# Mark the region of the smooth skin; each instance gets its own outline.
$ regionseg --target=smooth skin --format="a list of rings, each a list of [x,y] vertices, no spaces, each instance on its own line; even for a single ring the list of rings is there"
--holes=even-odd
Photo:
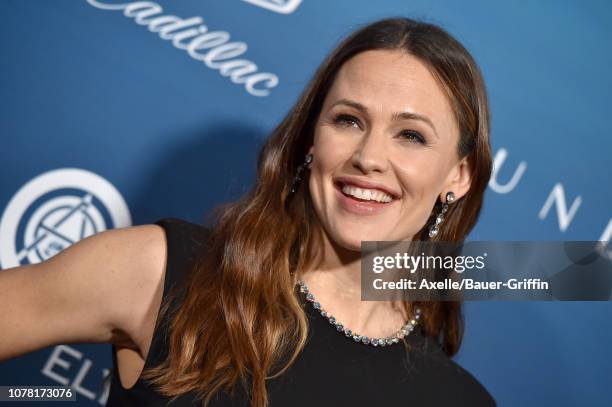
[[[446,94],[424,64],[414,57],[399,51],[367,51],[352,58],[341,68],[325,101],[316,124],[310,169],[309,187],[319,224],[323,231],[322,251],[316,269],[308,270],[302,278],[325,308],[354,331],[373,337],[390,335],[405,324],[407,317],[385,302],[361,302],[359,293],[360,240],[410,240],[424,224],[436,200],[452,190],[459,200],[469,189],[470,176],[465,160],[457,160],[458,129]],[[124,388],[131,388],[141,374],[151,342],[162,297],[167,252],[164,229],[156,225],[145,225],[102,232],[77,243],[43,263],[0,271],[0,360],[58,344],[71,343],[112,343],[117,346],[118,370]],[[376,216],[361,216],[346,212],[338,203],[332,180],[339,175],[350,175],[381,183],[400,194],[393,207]],[[391,120],[394,112],[412,112],[428,118],[433,127],[422,120]],[[366,108],[367,112],[339,102],[343,99],[358,103]],[[427,144],[421,144],[414,131],[423,136]],[[339,113],[345,115],[342,121],[334,120]]]
[[[444,201],[447,191],[453,191],[457,202],[468,191],[471,180],[467,159],[458,159],[459,129],[448,98],[441,85],[422,61],[402,51],[370,50],[356,55],[342,66],[324,102],[316,125],[313,144],[309,151],[314,155],[310,166],[309,188],[323,237],[321,255],[313,269],[305,271],[302,277],[322,306],[353,331],[373,338],[394,334],[409,318],[389,301],[361,301],[360,278],[360,241],[390,241],[413,240],[415,235],[425,224],[437,200]],[[344,209],[340,204],[333,181],[342,175],[380,184],[399,195],[383,212],[375,215],[358,215]],[[394,119],[400,113],[410,113],[414,117]]]
[[[162,297],[166,260],[166,242],[164,229],[156,225],[145,225],[104,231],[80,241],[44,262],[0,271],[0,307],[2,314],[0,321],[0,361],[50,346],[71,343],[111,343],[117,346],[118,370],[123,386],[129,388],[136,382],[142,371],[151,341]]]

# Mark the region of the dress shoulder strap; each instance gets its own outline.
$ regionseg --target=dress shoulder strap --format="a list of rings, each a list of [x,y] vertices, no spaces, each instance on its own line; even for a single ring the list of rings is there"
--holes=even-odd
[[[188,279],[198,257],[204,249],[210,235],[210,228],[177,218],[161,218],[154,223],[160,226],[165,230],[167,251],[166,260],[166,268],[164,276],[164,286],[160,310],[169,300],[169,295],[174,289],[179,291],[180,295],[184,294],[184,289],[188,283]],[[167,340],[171,313],[160,317],[158,313],[154,332],[145,367],[156,365],[166,357],[168,351]],[[175,302],[169,305],[173,310],[178,304]]]

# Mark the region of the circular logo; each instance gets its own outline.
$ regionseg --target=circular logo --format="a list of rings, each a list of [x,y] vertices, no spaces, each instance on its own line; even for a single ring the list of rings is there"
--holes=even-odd
[[[127,205],[118,190],[107,180],[92,172],[74,168],[65,168],[50,171],[37,176],[20,188],[10,201],[0,219],[0,268],[4,269],[22,265],[39,263],[49,258],[82,239],[105,230],[131,225],[131,216]]]

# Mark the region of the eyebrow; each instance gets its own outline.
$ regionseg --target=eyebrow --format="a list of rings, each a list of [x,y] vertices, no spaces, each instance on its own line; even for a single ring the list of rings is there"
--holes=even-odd
[[[417,113],[411,112],[397,112],[392,115],[392,121],[405,120],[417,120],[422,121],[429,125],[432,129],[437,137],[438,137],[437,131],[432,121],[426,116]],[[354,101],[344,98],[333,103],[330,109],[337,105],[343,104],[352,107],[366,115],[368,114],[368,109],[364,105]]]

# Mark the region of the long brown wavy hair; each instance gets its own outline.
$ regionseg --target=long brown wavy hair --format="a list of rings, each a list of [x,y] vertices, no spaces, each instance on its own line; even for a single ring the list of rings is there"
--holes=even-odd
[[[258,156],[256,182],[250,191],[238,201],[219,206],[214,212],[214,224],[205,252],[195,266],[179,307],[170,306],[174,292],[163,303],[159,314],[170,314],[167,360],[143,372],[143,378],[155,384],[162,394],[173,397],[194,390],[206,406],[218,390],[232,391],[239,383],[249,392],[252,406],[263,407],[269,403],[265,380],[283,373],[303,349],[307,336],[307,320],[296,290],[296,273],[309,267],[314,251],[315,215],[306,180],[287,202],[292,179],[313,141],[314,127],[324,100],[340,67],[355,54],[369,50],[401,50],[421,59],[442,86],[449,99],[460,130],[457,154],[459,158],[467,157],[473,179],[468,193],[449,207],[444,224],[436,240],[462,242],[477,221],[483,201],[483,196],[491,174],[492,160],[489,139],[489,109],[484,82],[478,66],[467,50],[447,32],[435,25],[406,18],[386,18],[372,23],[350,34],[325,59],[291,110],[266,141]],[[422,327],[426,335],[434,336],[449,356],[458,351],[463,333],[463,319],[460,302],[426,302],[418,304],[423,311]],[[431,217],[416,237],[428,241],[428,228],[438,208],[432,208]],[[417,304],[405,302],[405,309],[410,310]]]

